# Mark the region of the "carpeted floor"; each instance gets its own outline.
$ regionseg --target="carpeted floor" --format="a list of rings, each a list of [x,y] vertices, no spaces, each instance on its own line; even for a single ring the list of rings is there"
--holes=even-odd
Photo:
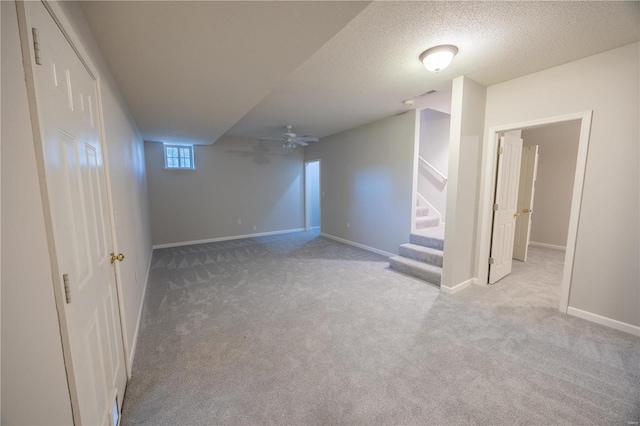
[[[513,274],[491,287],[474,286],[452,296],[441,293],[434,287],[388,269],[388,260],[383,257],[306,232],[158,250],[154,254],[133,372],[124,401],[122,425],[305,424],[442,424],[524,424],[623,425],[640,420],[640,338],[559,313],[558,308],[563,252],[532,247],[528,263],[515,262]]]

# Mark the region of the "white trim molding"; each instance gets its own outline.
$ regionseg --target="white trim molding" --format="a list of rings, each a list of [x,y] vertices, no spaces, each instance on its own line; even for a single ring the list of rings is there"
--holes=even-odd
[[[343,243],[349,245],[353,246],[375,253],[384,256],[389,257],[398,256],[395,254],[381,250],[355,242],[338,237],[328,234],[324,233],[320,233],[321,236]]]
[[[149,280],[150,273],[153,257],[153,248],[152,250],[149,259],[143,292],[139,309],[137,321],[132,343],[129,355],[128,363],[129,367],[128,374],[128,379],[131,379],[132,375],[132,371],[135,354],[137,346],[137,341],[142,319],[143,312]]]
[[[567,314],[592,322],[612,328],[640,337],[640,327],[613,319],[575,308],[571,307],[568,307]]]
[[[498,133],[576,120],[581,120],[581,125],[574,181],[565,260],[562,282],[559,310],[563,313],[567,313],[577,234],[581,205],[592,116],[592,110],[564,115],[492,127],[486,131],[482,152],[481,162],[482,166],[479,199],[484,201],[479,206],[477,227],[476,266],[478,284],[487,285],[489,267],[487,260],[490,254],[490,244],[493,213],[492,208],[494,200],[497,142]]]
[[[452,287],[442,286],[440,286],[440,290],[448,294],[454,294],[472,285],[477,283],[477,279],[475,278],[471,278],[469,279],[464,281]]]
[[[539,242],[530,241],[529,244],[531,246],[546,248],[563,251],[566,251],[566,247],[557,245],[550,244]]]
[[[207,239],[187,241],[171,243],[153,245],[153,250],[158,249],[176,247],[217,242],[240,239],[266,236],[284,234],[305,231],[304,227],[284,230],[274,231],[259,233],[240,235],[213,238]]]

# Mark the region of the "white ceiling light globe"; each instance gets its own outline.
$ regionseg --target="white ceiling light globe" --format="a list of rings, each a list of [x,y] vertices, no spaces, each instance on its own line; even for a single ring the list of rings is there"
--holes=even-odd
[[[427,70],[437,73],[449,66],[458,50],[454,45],[441,45],[428,49],[420,55],[420,59]]]

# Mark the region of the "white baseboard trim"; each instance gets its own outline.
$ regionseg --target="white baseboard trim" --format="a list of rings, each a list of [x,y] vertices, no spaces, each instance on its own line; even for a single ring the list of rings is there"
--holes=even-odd
[[[320,226],[316,226],[312,227],[308,227],[307,230],[316,230],[320,229]]]
[[[284,230],[266,232],[250,234],[221,237],[207,239],[187,241],[173,243],[161,244],[153,245],[153,249],[167,248],[185,246],[189,245],[200,244],[224,241],[248,238],[283,234],[297,232],[305,231],[304,227]]]
[[[458,284],[452,287],[440,286],[440,290],[448,294],[453,294],[458,292],[470,286],[471,285],[476,283],[476,279],[475,278],[471,278]]]
[[[355,242],[338,237],[324,233],[319,234],[325,237],[339,242],[357,247],[368,251],[388,257],[396,256],[398,254],[394,254],[368,246]]]
[[[566,251],[566,247],[564,246],[554,245],[545,243],[530,241],[529,244],[531,246],[535,246],[540,247],[553,249],[557,250]]]
[[[143,309],[146,297],[146,294],[148,286],[151,266],[153,255],[153,248],[152,250],[149,259],[148,265],[143,292],[139,309],[137,321],[130,353],[129,356],[129,361],[130,371],[132,371],[133,364],[136,350],[137,346],[137,340],[141,324]]]
[[[596,314],[571,307],[568,307],[567,314],[577,317],[615,329],[640,337],[640,327]]]

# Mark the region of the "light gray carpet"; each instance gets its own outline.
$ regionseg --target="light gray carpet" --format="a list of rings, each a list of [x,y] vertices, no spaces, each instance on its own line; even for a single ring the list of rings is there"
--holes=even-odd
[[[559,287],[562,270],[562,252],[532,248],[528,264],[516,263],[512,275],[491,287],[472,287],[453,296],[440,293],[436,288],[388,269],[387,258],[322,238],[312,232],[208,244],[155,251],[133,371],[124,402],[122,425],[298,424],[484,424],[617,424],[640,420],[640,338],[558,313]]]

